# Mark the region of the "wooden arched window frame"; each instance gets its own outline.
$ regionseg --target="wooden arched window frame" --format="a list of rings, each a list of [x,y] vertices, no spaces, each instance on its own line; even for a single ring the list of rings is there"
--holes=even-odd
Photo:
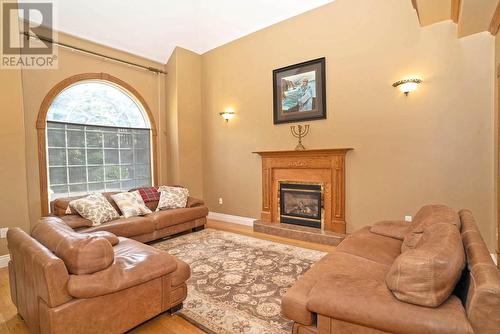
[[[140,103],[147,115],[151,127],[152,145],[152,183],[155,185],[158,179],[157,162],[157,127],[151,110],[145,100],[136,89],[124,81],[106,73],[82,73],[66,78],[54,86],[45,97],[41,105],[36,123],[38,142],[39,175],[40,181],[41,211],[43,215],[49,215],[48,190],[48,177],[46,147],[46,120],[48,111],[54,99],[65,89],[81,81],[94,80],[106,81],[118,86],[123,89],[132,96]]]

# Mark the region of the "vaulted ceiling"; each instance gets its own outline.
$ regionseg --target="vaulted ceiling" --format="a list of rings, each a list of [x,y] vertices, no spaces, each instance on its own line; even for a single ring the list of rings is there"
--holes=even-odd
[[[333,1],[334,0],[255,0],[251,1],[235,0],[109,0],[102,1],[89,0],[53,0],[55,12],[54,28],[59,31],[165,63],[176,46],[180,46],[198,53],[202,53],[241,37],[276,23]],[[32,0],[19,0],[19,2],[32,2]]]
[[[494,35],[497,33],[500,20],[497,8],[499,4],[499,0],[412,0],[413,5],[417,12],[421,25],[425,26],[445,20],[453,20],[458,26],[458,37],[463,37],[480,32],[489,31]]]

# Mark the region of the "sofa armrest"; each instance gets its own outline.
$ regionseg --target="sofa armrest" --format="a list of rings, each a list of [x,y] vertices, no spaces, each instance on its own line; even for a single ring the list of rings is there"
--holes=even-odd
[[[452,294],[441,306],[435,308],[419,306],[397,300],[387,288],[385,282],[375,279],[359,277],[337,273],[325,277],[309,292],[307,307],[311,312],[333,318],[392,333],[419,334],[423,333],[432,334],[473,334],[472,329],[460,300]]]
[[[202,206],[206,203],[203,200],[199,199],[189,196],[187,200],[186,207],[188,208],[193,207]]]
[[[370,232],[380,235],[397,239],[403,240],[405,236],[409,232],[410,224],[404,221],[399,221],[381,221],[376,223],[370,228]]]
[[[114,252],[114,262],[107,268],[92,274],[84,275],[71,275],[69,279],[67,287],[70,295],[75,298],[90,298],[105,295],[126,289],[172,273],[177,270],[177,262],[174,257],[165,252],[152,247],[130,239],[119,237],[119,243],[113,248]]]
[[[60,219],[67,225],[73,229],[76,230],[81,228],[92,227],[93,225],[92,221],[86,219],[77,214],[73,214],[69,215],[55,216]]]
[[[109,241],[112,246],[114,246],[118,244],[119,242],[119,238],[114,234],[110,232],[106,231],[94,231],[96,232],[92,232],[86,233],[86,234],[97,237],[101,237],[104,238]]]

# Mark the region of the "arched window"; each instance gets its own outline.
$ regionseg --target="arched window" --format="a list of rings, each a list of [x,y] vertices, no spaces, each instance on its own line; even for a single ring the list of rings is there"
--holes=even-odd
[[[125,191],[135,187],[153,185],[152,136],[152,126],[144,105],[131,93],[123,87],[111,81],[90,79],[72,82],[52,96],[45,115],[45,135],[46,193],[42,190],[42,196],[46,196],[47,200],[42,199],[42,206],[55,198],[80,195],[95,191]]]

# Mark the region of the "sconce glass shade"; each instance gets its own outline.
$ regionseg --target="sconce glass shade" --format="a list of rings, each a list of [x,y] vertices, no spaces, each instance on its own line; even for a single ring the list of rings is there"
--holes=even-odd
[[[393,87],[397,87],[400,91],[406,95],[411,92],[417,89],[418,86],[422,81],[423,80],[414,78],[415,79],[407,79],[398,81],[393,84]]]
[[[226,122],[235,117],[235,113],[233,109],[232,108],[228,108],[224,110],[226,111],[220,113],[221,117],[225,120],[226,120]]]

